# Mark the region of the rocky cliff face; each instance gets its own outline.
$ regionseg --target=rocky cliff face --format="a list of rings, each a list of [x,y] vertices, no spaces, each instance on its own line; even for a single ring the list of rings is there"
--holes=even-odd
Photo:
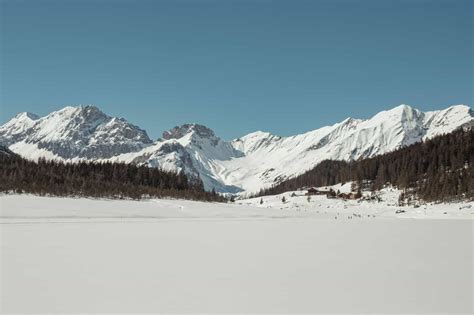
[[[175,127],[168,131],[164,131],[162,137],[167,140],[172,139],[179,139],[183,137],[192,132],[193,132],[198,136],[202,138],[212,138],[216,136],[213,131],[207,127],[202,125],[196,124],[183,124],[185,125]]]
[[[80,106],[78,107],[68,107],[41,118],[35,115],[24,113],[18,115],[0,128],[0,141],[6,145],[14,145],[13,149],[22,153],[22,148],[31,153],[48,152],[50,155],[65,159],[81,158],[92,159],[108,158],[121,153],[137,151],[152,143],[145,131],[121,118],[109,117],[94,106]],[[38,152],[32,152],[36,148]]]

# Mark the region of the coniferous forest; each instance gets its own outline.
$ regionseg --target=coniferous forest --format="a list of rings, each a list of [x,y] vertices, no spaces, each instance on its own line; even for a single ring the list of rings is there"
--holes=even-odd
[[[189,179],[184,172],[178,173],[161,170],[157,168],[152,168],[130,164],[106,162],[90,162],[68,163],[40,159],[36,162],[25,159],[11,152],[3,151],[0,155],[0,191],[5,192],[12,191],[16,193],[29,193],[41,195],[64,196],[74,196],[116,198],[123,198],[140,199],[144,197],[167,197],[211,201],[225,201],[225,199],[214,192],[206,192],[200,179]]]
[[[373,192],[387,185],[392,185],[404,191],[406,196],[410,196],[428,201],[449,201],[463,199],[474,200],[474,130],[459,130],[452,133],[436,137],[383,155],[351,162],[326,160],[307,172],[259,192],[257,196],[276,194],[311,186],[324,186],[356,180],[360,186],[368,186]],[[211,201],[225,201],[225,198],[213,192],[206,192],[200,179],[190,179],[184,172],[178,173],[131,164],[104,162],[89,162],[69,163],[40,159],[36,162],[24,159],[5,148],[0,154],[0,192],[13,191],[17,193],[30,193],[42,195],[65,196],[77,196],[139,199],[145,197],[169,197]]]
[[[359,187],[367,183],[373,192],[389,184],[405,191],[405,195],[409,195],[427,201],[450,201],[464,199],[474,200],[474,130],[470,130],[459,130],[452,133],[436,137],[383,155],[351,162],[326,160],[310,170],[298,176],[282,182],[268,189],[260,191],[257,196],[277,194],[310,186],[324,186],[351,181],[358,181]]]

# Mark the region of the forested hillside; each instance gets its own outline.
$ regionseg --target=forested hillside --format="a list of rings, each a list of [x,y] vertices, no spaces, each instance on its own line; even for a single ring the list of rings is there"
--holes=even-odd
[[[474,199],[474,130],[459,130],[452,133],[436,137],[432,139],[403,148],[390,153],[371,158],[350,162],[327,160],[301,175],[283,182],[271,188],[261,191],[259,195],[279,194],[286,191],[295,190],[302,187],[332,185],[349,181],[368,182],[372,190],[377,190],[388,184],[392,185],[404,190],[408,194],[426,201],[447,201],[461,199]]]
[[[15,154],[0,154],[0,191],[4,192],[13,191],[17,193],[29,193],[42,195],[99,197],[114,198],[128,198],[139,199],[145,197],[169,197],[213,201],[224,201],[225,199],[213,192],[205,192],[201,180],[190,180],[183,172],[177,173],[164,171],[157,168],[152,168],[130,164],[106,162],[102,163],[92,162],[67,163],[40,159],[36,162],[24,159]]]

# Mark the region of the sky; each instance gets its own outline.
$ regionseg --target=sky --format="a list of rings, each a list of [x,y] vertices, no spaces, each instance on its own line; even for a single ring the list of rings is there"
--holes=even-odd
[[[69,105],[94,104],[109,115],[123,117],[145,129],[155,139],[166,129],[189,122],[201,123],[211,128],[224,139],[232,139],[257,130],[268,131],[281,136],[293,135],[338,122],[348,117],[367,118],[380,111],[405,103],[422,110],[442,109],[455,104],[473,105],[473,69],[473,5],[471,0],[359,0],[276,1],[266,0],[162,0],[1,0],[0,56],[1,60],[0,123],[4,123],[19,112],[27,111],[42,115]]]

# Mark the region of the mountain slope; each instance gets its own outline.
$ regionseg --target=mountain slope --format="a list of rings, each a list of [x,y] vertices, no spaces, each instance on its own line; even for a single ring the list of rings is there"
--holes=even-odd
[[[327,160],[320,163],[310,170],[258,193],[261,195],[273,195],[306,187],[313,187],[330,186],[340,183],[353,183],[358,188],[353,188],[354,192],[360,189],[366,189],[372,192],[380,191],[388,184],[402,191],[400,203],[408,203],[423,200],[427,202],[445,202],[465,199],[474,200],[474,129],[461,129],[401,148],[385,154],[358,160],[354,162]]]
[[[454,106],[442,111],[424,113],[408,106],[402,105],[391,110],[382,112],[367,120],[361,120],[349,118],[340,123],[328,127],[324,127],[304,134],[290,137],[279,137],[266,133],[259,132],[248,135],[231,143],[245,153],[245,158],[222,162],[223,167],[227,170],[223,181],[229,181],[249,191],[256,191],[262,187],[267,187],[307,170],[325,159],[340,160],[352,160],[379,155],[439,134],[448,133],[463,125],[472,123],[472,116],[468,106]],[[245,172],[238,171],[245,167]]]
[[[244,154],[232,146],[232,143],[224,141],[215,135],[212,130],[204,126],[197,124],[184,124],[186,125],[176,127],[169,131],[164,131],[162,139],[157,140],[155,144],[146,148],[139,152],[123,154],[110,159],[113,161],[119,161],[129,163],[146,163],[150,166],[155,167],[161,167],[167,170],[174,170],[179,171],[183,170],[190,175],[197,177],[199,176],[207,189],[214,189],[220,192],[237,193],[243,190],[233,184],[222,181],[220,174],[226,171],[221,164],[223,162],[244,157]]]
[[[169,168],[178,165],[178,169],[183,169],[201,176],[206,188],[214,188],[221,192],[237,193],[242,192],[254,192],[306,171],[325,159],[344,160],[352,160],[382,154],[443,133],[448,133],[466,124],[472,124],[472,117],[469,107],[460,105],[451,107],[445,110],[423,113],[404,104],[391,110],[382,112],[367,120],[349,118],[340,123],[291,137],[281,137],[259,131],[229,142],[217,138],[212,131],[199,132],[205,126],[193,125],[183,125],[165,133],[162,141],[142,151],[127,155],[119,156],[113,159],[129,162],[145,162],[152,166],[161,165]],[[162,153],[169,151],[163,149],[172,144],[180,150],[173,150],[174,156]],[[180,156],[175,155],[180,151]]]
[[[13,151],[26,157],[33,158],[44,156],[52,158],[72,159],[83,158],[89,159],[106,158],[125,152],[137,151],[152,143],[145,131],[127,122],[126,120],[108,116],[93,106],[80,106],[78,107],[68,107],[52,113],[42,118],[32,114],[24,113],[18,115],[0,128],[0,141],[9,146]]]
[[[0,128],[0,140],[13,151],[29,158],[45,157],[75,160],[81,158],[118,161],[130,163],[143,163],[153,167],[160,167],[167,170],[183,170],[189,175],[201,178],[206,188],[226,193],[251,193],[307,171],[323,160],[354,160],[386,153],[411,144],[473,124],[473,116],[469,106],[459,105],[438,111],[423,112],[406,105],[401,105],[390,110],[381,112],[366,120],[349,118],[339,123],[290,137],[282,137],[259,131],[231,141],[225,141],[216,136],[210,128],[196,124],[185,124],[164,132],[162,138],[152,142],[144,131],[122,119],[111,118],[92,106],[69,107],[42,118],[29,114],[19,115]]]

